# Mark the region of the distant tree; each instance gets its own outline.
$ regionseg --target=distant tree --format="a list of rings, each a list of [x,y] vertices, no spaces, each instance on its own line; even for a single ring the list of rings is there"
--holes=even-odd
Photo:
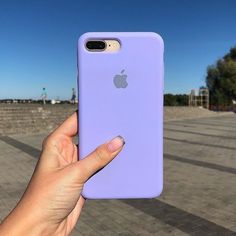
[[[188,95],[184,94],[179,94],[175,95],[171,94],[165,94],[164,97],[164,105],[167,106],[187,106],[188,104]]]
[[[232,105],[233,100],[236,100],[236,47],[232,48],[231,48],[230,52],[226,54],[223,58],[217,61],[215,65],[212,65],[207,68],[206,84],[208,89],[209,89],[210,95],[210,104],[213,105],[220,107],[223,106],[228,106]]]
[[[176,97],[172,94],[165,94],[164,97],[164,105],[167,106],[175,106],[176,104]]]

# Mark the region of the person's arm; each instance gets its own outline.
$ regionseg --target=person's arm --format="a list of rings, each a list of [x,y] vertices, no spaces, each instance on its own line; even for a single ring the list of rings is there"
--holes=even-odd
[[[72,142],[72,138],[77,134],[77,113],[75,113],[70,117],[44,140],[42,152],[32,177],[25,192],[17,205],[7,217],[5,218],[0,226],[0,235],[14,236],[23,235],[41,235],[45,236],[50,235],[68,235],[73,230],[80,215],[85,199],[80,195],[84,184],[92,175],[105,166],[121,151],[124,144],[123,138],[119,136],[99,146],[84,159],[78,161],[77,152],[77,146]]]

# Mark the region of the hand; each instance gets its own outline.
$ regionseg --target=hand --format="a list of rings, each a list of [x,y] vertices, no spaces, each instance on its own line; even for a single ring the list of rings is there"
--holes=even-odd
[[[3,222],[0,227],[0,235],[12,235],[16,236],[21,235],[69,235],[75,226],[80,214],[85,201],[81,194],[84,183],[96,172],[108,164],[121,150],[124,144],[123,138],[118,136],[110,141],[103,144],[98,147],[84,159],[78,161],[77,154],[77,146],[73,143],[72,139],[77,133],[77,113],[75,113],[65,121],[53,132],[44,140],[43,145],[42,152],[32,177],[25,192],[20,201],[7,218]]]

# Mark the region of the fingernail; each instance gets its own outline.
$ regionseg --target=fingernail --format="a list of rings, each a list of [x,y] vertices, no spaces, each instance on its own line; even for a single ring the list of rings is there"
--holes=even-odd
[[[114,152],[118,150],[120,148],[125,144],[124,138],[122,136],[118,135],[118,136],[114,138],[108,142],[107,147],[110,152]]]

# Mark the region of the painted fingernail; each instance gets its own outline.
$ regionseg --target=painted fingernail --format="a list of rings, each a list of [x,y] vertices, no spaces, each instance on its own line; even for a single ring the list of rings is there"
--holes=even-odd
[[[118,135],[118,136],[114,138],[108,142],[107,147],[110,152],[114,152],[118,150],[120,148],[125,144],[124,138],[122,136]]]

